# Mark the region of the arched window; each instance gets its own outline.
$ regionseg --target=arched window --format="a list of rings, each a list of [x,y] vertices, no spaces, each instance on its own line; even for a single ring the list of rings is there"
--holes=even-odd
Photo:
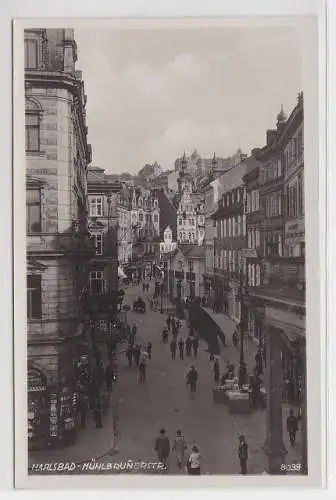
[[[228,220],[228,236],[231,237],[232,233],[232,221],[230,217]]]
[[[232,203],[233,205],[235,202],[235,191],[232,191],[231,197]]]
[[[236,219],[234,216],[232,219],[232,236],[235,237],[236,235]]]
[[[26,98],[25,107],[25,148],[27,152],[40,152],[40,122],[41,114],[43,110],[40,104],[36,99],[30,98]]]

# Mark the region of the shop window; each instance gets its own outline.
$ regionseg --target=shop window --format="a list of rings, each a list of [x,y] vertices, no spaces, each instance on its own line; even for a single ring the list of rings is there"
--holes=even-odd
[[[103,214],[103,197],[101,196],[97,196],[99,197],[94,197],[90,198],[89,203],[89,208],[90,216],[95,217],[104,215]]]
[[[41,279],[41,275],[31,275],[27,277],[27,316],[28,320],[41,319],[42,315],[42,302]]]
[[[26,193],[26,230],[28,234],[33,233],[41,233],[41,194],[40,189],[28,189]]]

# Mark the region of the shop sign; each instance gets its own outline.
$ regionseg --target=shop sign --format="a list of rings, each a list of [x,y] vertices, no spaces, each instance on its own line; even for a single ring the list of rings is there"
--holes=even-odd
[[[244,258],[257,258],[258,256],[256,249],[249,248],[247,249],[241,249],[241,256]]]
[[[285,224],[285,234],[288,235],[303,234],[305,230],[304,223],[304,218],[299,218],[301,219],[297,219],[294,221],[290,221]]]
[[[37,370],[28,370],[28,392],[45,392],[47,389],[45,377]]]

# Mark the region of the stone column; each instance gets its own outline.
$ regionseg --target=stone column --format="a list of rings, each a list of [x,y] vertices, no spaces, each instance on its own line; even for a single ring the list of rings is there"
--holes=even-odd
[[[266,387],[267,393],[266,440],[264,446],[264,450],[268,457],[268,474],[278,475],[283,473],[280,465],[285,463],[285,456],[287,452],[283,442],[283,427],[282,404],[283,381],[281,361],[281,331],[271,326],[266,326],[267,329],[266,334],[267,339],[266,346]]]

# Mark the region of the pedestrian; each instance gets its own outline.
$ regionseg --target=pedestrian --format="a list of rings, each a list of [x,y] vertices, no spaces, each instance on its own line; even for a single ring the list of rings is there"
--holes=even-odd
[[[170,343],[170,349],[172,357],[172,359],[173,361],[176,357],[177,343],[175,337]]]
[[[152,344],[150,340],[147,345],[147,348],[148,358],[151,359],[152,351]]]
[[[113,365],[111,361],[109,361],[105,371],[105,379],[106,387],[109,392],[112,392],[112,386],[114,374],[113,367]]]
[[[257,373],[258,371],[258,375],[263,373],[263,367],[262,358],[262,354],[261,349],[259,349],[255,356],[256,368]]]
[[[238,384],[240,389],[245,385],[246,381],[247,370],[246,363],[241,363],[240,367],[239,368],[239,375]]]
[[[192,341],[190,337],[188,337],[185,344],[186,344],[186,354],[189,358],[191,354],[192,342]]]
[[[247,470],[248,450],[248,445],[247,443],[244,435],[240,435],[239,438],[238,455],[240,462],[241,472],[242,476],[247,474]]]
[[[95,345],[94,350],[95,359],[97,367],[100,367],[101,363],[101,351],[98,345]]]
[[[126,357],[128,361],[128,365],[130,369],[131,368],[132,362],[134,351],[132,344],[129,344],[126,351]]]
[[[180,358],[181,359],[183,360],[184,358],[184,342],[182,338],[181,338],[178,343]]]
[[[199,450],[197,446],[193,446],[192,449],[191,453],[189,457],[187,467],[189,475],[200,475],[201,473],[200,464],[200,460],[201,456],[199,452]]]
[[[196,392],[196,385],[198,378],[198,373],[194,366],[191,366],[190,370],[188,372],[186,377],[187,379],[187,385],[189,385],[190,389],[190,391],[192,394]]]
[[[172,329],[173,331],[176,326],[176,321],[174,315],[171,319],[171,323]]]
[[[176,430],[176,436],[173,443],[172,450],[173,451],[175,451],[176,461],[177,461],[177,465],[180,470],[183,469],[184,463],[184,456],[186,451],[188,447],[186,442],[180,430]]]
[[[81,423],[81,428],[84,429],[85,429],[86,425],[86,417],[88,406],[88,399],[86,395],[83,391],[80,392],[79,401],[79,408]]]
[[[137,327],[135,323],[134,323],[132,327],[132,332],[133,344],[135,341],[137,331]]]
[[[197,337],[195,337],[193,341],[193,345],[194,357],[197,358],[198,352],[198,350],[199,342]]]
[[[167,465],[170,452],[170,442],[168,437],[164,428],[163,427],[160,431],[160,435],[156,438],[155,445],[155,450],[157,453],[159,461],[163,463],[166,467]]]
[[[139,364],[139,382],[140,384],[144,384],[146,381],[146,362],[143,356]]]
[[[179,319],[178,319],[176,323],[177,332],[181,327],[181,323]]]
[[[101,428],[103,427],[102,420],[102,410],[100,398],[98,393],[95,398],[94,407],[94,418],[96,426],[96,428]]]
[[[290,443],[292,447],[295,447],[296,443],[295,444],[296,437],[296,433],[298,430],[298,417],[294,415],[293,409],[290,409],[290,414],[287,419],[287,429],[289,436]]]
[[[232,342],[234,347],[238,348],[239,338],[237,330],[235,330],[232,336]]]
[[[214,381],[216,385],[218,385],[220,376],[220,372],[218,359],[216,359],[214,363],[213,369],[214,373]]]
[[[174,324],[172,330],[172,334],[174,339],[176,340],[178,335],[178,329],[176,324]]]
[[[169,314],[166,321],[167,323],[167,327],[170,332],[171,322],[171,318]]]
[[[164,328],[162,332],[162,342],[165,343],[168,341],[168,329],[166,328]]]
[[[141,346],[137,344],[133,348],[133,357],[135,361],[137,367],[139,366],[139,362],[141,350]]]

